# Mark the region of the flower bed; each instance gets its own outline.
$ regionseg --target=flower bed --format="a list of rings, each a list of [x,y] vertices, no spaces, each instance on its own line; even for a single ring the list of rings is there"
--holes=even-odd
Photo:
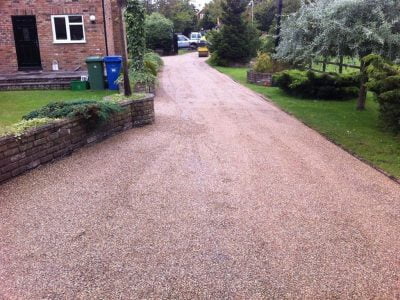
[[[100,141],[119,132],[135,127],[142,126],[153,123],[155,118],[154,111],[154,95],[148,94],[137,100],[126,100],[119,103],[124,110],[115,114],[106,122],[94,130],[88,130],[87,125],[83,118],[65,119],[35,128],[24,133],[20,136],[10,136],[0,137],[0,183],[41,165],[63,157],[86,145]]]

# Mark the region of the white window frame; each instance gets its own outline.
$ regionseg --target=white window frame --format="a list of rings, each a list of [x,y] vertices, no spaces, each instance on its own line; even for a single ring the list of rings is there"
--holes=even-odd
[[[53,43],[56,44],[73,44],[78,43],[78,44],[82,43],[86,43],[86,39],[84,21],[84,16],[82,15],[52,15],[51,18],[52,27],[53,35]],[[66,31],[67,35],[67,39],[65,40],[58,40],[56,37],[56,31],[54,19],[56,18],[64,18],[65,20]],[[83,40],[71,40],[70,31],[70,25],[82,25],[83,33]],[[69,22],[69,18],[67,18],[72,16],[81,17],[82,17],[82,22]]]

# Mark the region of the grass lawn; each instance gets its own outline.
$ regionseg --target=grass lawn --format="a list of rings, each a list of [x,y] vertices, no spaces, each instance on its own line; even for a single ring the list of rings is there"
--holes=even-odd
[[[116,93],[109,91],[81,91],[59,90],[42,90],[38,91],[5,91],[0,92],[0,128],[17,122],[21,120],[22,116],[31,111],[52,102],[59,101],[68,101],[85,99],[86,100],[101,100],[104,96]]]
[[[370,97],[368,98],[366,110],[361,112],[355,110],[356,105],[355,100],[351,101],[327,101],[303,100],[286,94],[278,88],[272,87],[268,88],[246,83],[246,68],[234,68],[216,67],[219,71],[228,75],[235,80],[249,88],[267,97],[286,111],[292,114],[305,123],[344,147],[344,148],[384,170],[395,177],[400,178],[400,137],[384,131],[379,127],[378,114],[378,104]]]

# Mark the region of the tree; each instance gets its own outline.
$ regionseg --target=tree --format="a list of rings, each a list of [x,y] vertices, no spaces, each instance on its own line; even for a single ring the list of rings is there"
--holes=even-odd
[[[130,84],[129,80],[128,67],[128,60],[126,54],[127,50],[126,52],[125,37],[124,39],[125,34],[123,26],[122,27],[123,21],[123,17],[122,10],[126,5],[126,0],[118,0],[117,5],[118,3],[118,15],[121,39],[122,59],[123,70],[124,86],[124,95],[127,96],[131,96],[132,93]]]
[[[211,17],[210,11],[207,9],[205,9],[203,18],[199,21],[199,23],[198,27],[201,29],[206,30],[210,30],[216,27],[216,20],[214,21]]]
[[[159,49],[163,49],[164,53],[168,53],[172,50],[173,38],[173,22],[162,15],[158,13],[154,13],[146,17],[145,23],[146,43],[148,48],[154,50]]]
[[[258,36],[254,28],[248,25],[243,19],[242,15],[245,10],[247,5],[247,1],[239,0],[228,0],[222,3],[223,12],[222,17],[222,27],[219,33],[214,35],[212,43],[213,56],[219,60],[218,64],[247,63],[255,54],[257,48]]]
[[[278,48],[276,57],[287,61],[309,63],[313,58],[326,57],[341,57],[345,56],[358,57],[361,62],[363,57],[371,53],[375,53],[394,60],[400,53],[400,37],[398,29],[399,19],[397,15],[399,10],[399,0],[318,0],[313,3],[303,5],[297,13],[286,18],[282,24],[281,33],[281,42]],[[367,92],[365,84],[367,80],[364,63],[361,63],[360,93],[357,105],[357,109],[361,110],[365,108],[366,92]]]
[[[157,0],[153,5],[153,11],[161,14],[172,21],[176,32],[189,33],[196,28],[197,22],[197,10],[193,4],[188,0]]]
[[[265,0],[261,1],[255,1],[254,14],[254,18],[256,22],[257,27],[260,31],[267,32],[271,32],[275,30],[276,24],[276,16],[278,12],[277,0]],[[284,0],[283,11],[283,15],[287,15],[296,12],[300,8],[301,4],[301,0]]]
[[[135,70],[143,70],[143,61],[146,48],[145,28],[144,24],[145,20],[145,10],[142,4],[137,0],[129,0],[126,9],[125,13],[126,31],[127,37],[128,51],[132,60],[131,67]]]

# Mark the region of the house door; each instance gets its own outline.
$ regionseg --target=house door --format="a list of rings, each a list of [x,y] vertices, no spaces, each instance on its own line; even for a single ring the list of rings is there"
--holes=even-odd
[[[41,62],[37,29],[35,16],[12,16],[15,43],[19,70],[28,70],[41,69]]]

